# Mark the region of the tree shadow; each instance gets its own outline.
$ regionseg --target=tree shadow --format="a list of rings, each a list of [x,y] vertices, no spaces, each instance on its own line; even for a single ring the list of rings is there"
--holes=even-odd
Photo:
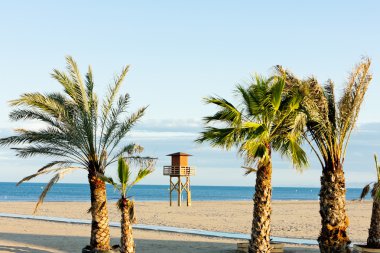
[[[0,239],[15,243],[28,244],[27,246],[19,245],[21,246],[0,245],[0,252],[21,253],[53,253],[58,251],[71,253],[76,252],[81,252],[82,248],[86,246],[89,241],[89,237],[68,235],[44,235],[26,234],[8,233],[0,232]],[[202,241],[201,239],[192,241],[180,240],[148,239],[140,239],[135,239],[136,245],[136,252],[153,253],[187,252],[202,253],[236,253],[237,246],[235,241],[228,242],[216,241]],[[319,252],[319,250],[308,247],[301,248],[288,246],[284,252],[291,253],[303,253],[307,252],[312,253]],[[116,237],[111,242],[112,245],[119,244],[119,240]],[[38,246],[42,246],[50,249],[37,249]]]
[[[42,235],[26,234],[8,233],[0,232],[0,239],[15,243],[20,243],[20,246],[0,245],[0,252],[6,251],[4,252],[21,253],[52,253],[57,251],[70,252],[81,252],[82,248],[86,246],[89,241],[89,237],[66,235],[62,236],[54,235]],[[227,243],[215,241],[208,242],[200,241],[173,240],[151,239],[139,239],[135,239],[137,253],[138,252],[151,253],[185,252],[208,253],[236,253],[236,243]],[[119,244],[119,240],[115,237],[111,242],[112,245]],[[51,252],[47,249],[43,250],[39,249],[33,249],[34,244],[36,248],[40,246],[51,249]],[[29,244],[26,246],[21,244]]]
[[[51,251],[42,250],[38,249],[34,249],[29,247],[13,246],[0,245],[0,252],[18,253],[51,253]]]

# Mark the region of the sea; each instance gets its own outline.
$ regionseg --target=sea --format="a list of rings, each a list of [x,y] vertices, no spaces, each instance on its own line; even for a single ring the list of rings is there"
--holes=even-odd
[[[252,200],[254,192],[254,187],[226,186],[191,186],[192,201],[247,201]],[[0,202],[15,201],[20,201],[33,202],[38,200],[39,196],[45,187],[45,183],[24,183],[18,186],[14,183],[0,183]],[[54,185],[47,195],[44,201],[59,202],[64,202],[75,201],[79,202],[86,201],[90,201],[90,193],[88,184],[59,183]],[[169,201],[169,185],[136,185],[128,192],[128,196],[136,201]],[[273,187],[272,200],[318,200],[319,188],[291,187]],[[358,188],[348,188],[346,195],[347,200],[358,200],[362,189]],[[116,201],[119,196],[118,192],[114,190],[113,186],[107,185],[107,197],[109,201]],[[175,202],[177,197],[174,193],[173,195]],[[185,193],[182,198],[186,197]]]

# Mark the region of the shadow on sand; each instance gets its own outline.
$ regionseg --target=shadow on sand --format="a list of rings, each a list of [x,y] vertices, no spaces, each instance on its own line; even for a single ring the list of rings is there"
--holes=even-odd
[[[34,249],[29,247],[13,246],[10,246],[0,245],[0,252],[20,253],[51,253],[51,251],[42,250],[38,249]]]
[[[20,246],[0,245],[0,252],[37,253],[51,253],[59,251],[62,252],[69,252],[71,253],[80,252],[83,247],[88,244],[89,237],[71,236],[34,235],[30,234],[4,233],[0,233],[0,240],[5,240],[11,242],[13,242],[12,245],[20,243]],[[186,253],[190,252],[205,253],[236,253],[236,244],[230,243],[220,243],[216,241],[212,242],[190,241],[168,240],[135,239],[137,252],[152,253],[159,253],[182,252]],[[118,244],[118,239],[113,239],[111,244]],[[49,249],[38,249],[38,247],[43,247]],[[23,244],[27,244],[27,246],[21,245]],[[34,249],[33,244],[36,248]]]

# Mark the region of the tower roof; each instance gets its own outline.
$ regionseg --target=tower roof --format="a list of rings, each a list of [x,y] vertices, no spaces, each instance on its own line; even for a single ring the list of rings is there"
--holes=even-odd
[[[175,153],[169,154],[166,156],[192,156],[192,155],[185,153],[181,152],[177,152]]]

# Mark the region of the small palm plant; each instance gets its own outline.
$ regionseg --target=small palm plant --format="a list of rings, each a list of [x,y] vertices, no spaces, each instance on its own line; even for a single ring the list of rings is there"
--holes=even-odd
[[[361,200],[364,199],[371,189],[372,184],[372,188],[371,195],[373,199],[373,206],[372,210],[371,221],[368,238],[367,241],[367,247],[372,248],[380,249],[380,166],[378,163],[377,156],[375,155],[374,154],[376,173],[377,171],[377,181],[369,183],[369,184],[364,187],[360,197]]]
[[[131,182],[131,175],[130,164],[125,161],[121,156],[118,160],[118,183],[114,182],[114,180],[110,177],[106,177],[102,175],[99,175],[102,180],[112,185],[120,192],[121,196],[117,202],[117,206],[121,212],[121,253],[135,253],[135,245],[132,232],[132,224],[136,222],[134,210],[134,201],[129,199],[127,195],[128,191],[137,183],[144,178],[153,172],[153,162],[148,164],[147,167],[141,167],[138,172],[134,180]]]

